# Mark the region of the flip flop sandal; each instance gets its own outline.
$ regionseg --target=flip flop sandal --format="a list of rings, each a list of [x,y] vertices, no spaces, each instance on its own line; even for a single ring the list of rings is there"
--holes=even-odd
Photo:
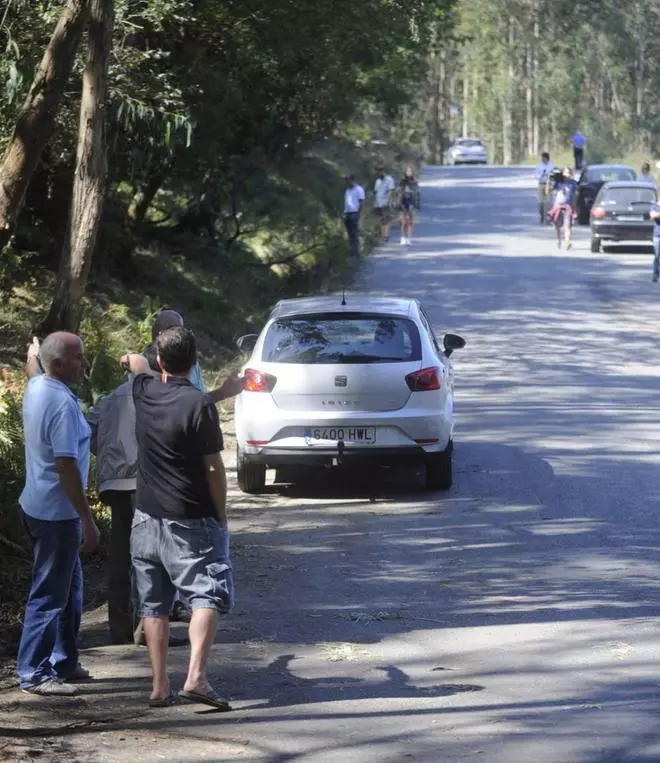
[[[177,698],[175,694],[171,694],[164,698],[150,699],[148,705],[152,708],[161,708],[168,707],[177,703]]]
[[[229,711],[232,709],[227,699],[221,697],[214,691],[205,694],[199,692],[180,690],[177,696],[188,701],[206,705],[222,711]]]

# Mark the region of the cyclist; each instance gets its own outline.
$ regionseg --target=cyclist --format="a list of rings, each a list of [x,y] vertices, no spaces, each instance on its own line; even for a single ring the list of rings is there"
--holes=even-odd
[[[537,196],[539,207],[540,222],[543,226],[547,221],[547,202],[550,194],[551,184],[550,178],[551,174],[555,169],[555,165],[550,160],[550,156],[548,152],[541,153],[541,161],[536,165],[535,176],[537,184]]]
[[[414,219],[414,210],[420,208],[420,197],[419,184],[415,178],[413,169],[410,166],[405,169],[404,175],[399,184],[399,201],[401,225],[401,245],[412,244],[412,238]]]
[[[557,239],[557,246],[561,249],[561,235],[563,229],[564,239],[567,251],[572,248],[572,225],[575,214],[575,205],[577,185],[570,167],[565,167],[560,176],[555,175],[553,182],[553,204],[549,214],[550,218],[554,222]]]

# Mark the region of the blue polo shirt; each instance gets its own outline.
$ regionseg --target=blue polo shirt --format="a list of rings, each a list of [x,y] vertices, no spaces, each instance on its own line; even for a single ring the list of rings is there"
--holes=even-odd
[[[654,227],[654,237],[660,237],[660,219],[656,218],[653,219]],[[660,212],[660,204],[654,204],[650,206],[650,212]]]
[[[50,521],[75,519],[79,516],[60,485],[56,465],[56,457],[70,457],[75,459],[80,472],[83,488],[87,487],[90,453],[90,428],[83,415],[77,398],[65,384],[45,375],[37,375],[29,380],[23,401],[23,417],[26,465],[26,484],[19,501],[24,512],[33,518]]]

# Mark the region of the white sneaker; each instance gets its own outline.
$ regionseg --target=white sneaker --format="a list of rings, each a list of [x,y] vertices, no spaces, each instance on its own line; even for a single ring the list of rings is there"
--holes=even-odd
[[[410,238],[407,239],[407,244],[410,245],[412,244],[412,239]]]
[[[405,245],[406,243],[406,238],[402,236],[400,241],[400,245]]]
[[[59,679],[52,678],[31,687],[22,689],[25,694],[33,694],[43,696],[74,696],[78,694],[77,688]]]

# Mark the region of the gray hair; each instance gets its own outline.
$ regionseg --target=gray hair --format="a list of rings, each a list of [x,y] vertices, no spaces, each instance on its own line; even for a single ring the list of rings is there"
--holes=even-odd
[[[76,335],[66,332],[54,332],[46,337],[41,344],[39,350],[39,358],[42,366],[45,371],[49,371],[55,359],[62,360],[66,358],[68,349],[71,345],[72,339],[81,340]]]

